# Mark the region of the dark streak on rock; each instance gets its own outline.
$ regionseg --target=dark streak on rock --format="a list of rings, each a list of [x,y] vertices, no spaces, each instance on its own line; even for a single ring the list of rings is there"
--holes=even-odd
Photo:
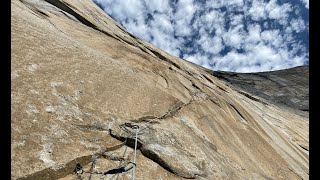
[[[95,25],[79,14],[69,7],[67,6],[72,6],[68,4],[68,5],[63,2],[62,2],[58,0],[45,0],[45,1],[62,10],[72,15],[76,18],[82,23],[87,26],[92,28],[108,36],[117,40],[119,40],[114,36],[108,33],[103,30],[100,29]]]
[[[107,131],[109,130],[104,128],[100,125],[94,125],[90,124],[92,125],[85,124],[87,125],[73,124],[72,125],[77,127],[83,130],[87,130],[102,131]]]
[[[199,87],[194,83],[192,83],[192,86],[199,90],[201,90],[200,87]]]
[[[38,9],[36,9],[36,11],[43,15],[47,17],[49,17],[49,15],[42,11]]]
[[[42,19],[45,17],[49,17],[49,15],[37,8],[32,6],[27,2],[26,2],[23,0],[18,0],[22,3],[25,4],[27,8],[28,8],[32,11],[31,13]]]
[[[302,111],[309,112],[309,109],[299,109]]]
[[[264,102],[259,99],[256,98],[252,96],[247,93],[240,91],[236,91],[239,93],[244,95],[250,99],[255,101],[258,102],[262,103],[262,104],[266,105],[267,103]]]
[[[175,106],[174,108],[170,110],[159,118],[160,119],[165,119],[170,118],[174,116],[185,106],[186,106],[192,102],[190,100],[188,103],[184,104],[183,102],[179,101]]]
[[[298,144],[301,148],[307,151],[309,151],[307,148],[299,144]]]
[[[112,135],[110,136],[120,141],[124,142],[126,139],[126,145],[132,148],[134,148],[135,144],[135,139],[132,135],[132,137],[119,136],[121,135],[114,133],[113,132],[110,128],[109,130],[109,134]],[[140,149],[143,145],[141,141],[140,141],[138,137],[137,144],[137,149]]]
[[[151,151],[148,149],[142,147],[140,150],[143,155],[148,158],[152,160],[161,166],[168,171],[172,173],[174,173],[173,169],[163,160],[158,155],[152,151]]]
[[[155,116],[144,116],[137,119],[131,120],[129,121],[137,123],[143,122],[147,122],[151,120],[157,119],[157,117]],[[153,121],[149,123],[153,124],[158,124],[161,122],[155,121]]]
[[[186,72],[189,76],[193,77],[193,74],[188,71],[185,71],[185,74]]]
[[[219,86],[217,86],[219,89],[225,92],[229,92],[227,91],[223,88]]]
[[[215,104],[221,108],[221,107],[220,103],[219,103],[215,101],[211,98],[209,98],[210,101]]]
[[[181,69],[181,67],[177,64],[168,59],[164,56],[157,52],[147,47],[146,48],[148,49],[156,56],[160,59],[165,61],[169,63],[179,69]]]
[[[239,113],[241,112],[232,104],[229,105],[239,114],[241,118],[245,120],[247,122],[248,122],[242,114],[243,113]]]
[[[138,46],[139,49],[148,54],[151,55],[151,54],[144,49],[142,47]]]
[[[206,78],[205,79],[214,84],[214,82],[205,75],[202,75]]]

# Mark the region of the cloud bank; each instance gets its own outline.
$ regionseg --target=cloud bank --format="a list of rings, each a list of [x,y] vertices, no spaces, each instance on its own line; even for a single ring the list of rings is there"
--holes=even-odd
[[[121,24],[131,33],[144,40],[149,42],[171,54],[213,70],[218,70],[240,72],[256,72],[276,70],[288,68],[306,64],[309,62],[309,0],[303,0],[291,2],[283,0],[226,0],[128,0],[124,1],[106,0],[94,0],[104,11]]]

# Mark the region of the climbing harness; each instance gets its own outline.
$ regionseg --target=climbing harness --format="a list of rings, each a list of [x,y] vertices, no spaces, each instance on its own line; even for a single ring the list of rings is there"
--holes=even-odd
[[[78,176],[79,176],[84,173],[90,173],[90,175],[89,179],[91,179],[91,175],[94,174],[100,174],[104,175],[111,174],[117,174],[130,171],[131,169],[132,171],[132,178],[130,179],[134,180],[135,176],[136,162],[136,156],[138,132],[140,127],[137,125],[133,125],[129,123],[125,123],[119,126],[122,127],[127,127],[136,130],[135,135],[134,155],[134,158],[133,162],[128,162],[127,165],[117,168],[109,170],[105,172],[101,172],[97,170],[96,171],[95,164],[98,157],[98,156],[93,157],[91,166],[90,171],[91,172],[85,171],[84,172],[83,168],[80,163],[77,163],[75,168],[73,172]],[[102,156],[106,158],[103,154],[105,152],[113,151],[122,147],[127,143],[127,138],[126,137],[125,141],[120,144],[117,145],[112,147],[106,148],[103,153],[102,153],[98,155]],[[132,132],[127,129],[125,130],[129,133],[131,133]],[[129,138],[132,138],[133,135],[132,134]]]

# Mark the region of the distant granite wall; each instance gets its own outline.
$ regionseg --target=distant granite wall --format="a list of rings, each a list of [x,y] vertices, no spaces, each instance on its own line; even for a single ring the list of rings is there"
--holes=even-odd
[[[253,73],[239,73],[219,71],[209,71],[211,74],[220,79],[230,83],[234,86],[252,94],[263,98],[269,101],[269,102],[278,104],[285,105],[292,108],[297,109],[308,112],[309,110],[309,66],[301,66],[293,68],[284,70],[267,72]]]

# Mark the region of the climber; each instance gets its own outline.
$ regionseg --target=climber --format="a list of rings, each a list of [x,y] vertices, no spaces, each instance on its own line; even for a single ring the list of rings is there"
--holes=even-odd
[[[136,166],[136,164],[132,162],[129,162],[127,165],[116,169],[113,169],[103,173],[104,175],[109,174],[116,174],[126,172],[130,170],[135,166]]]
[[[78,175],[78,174],[82,174],[84,172],[83,169],[83,168],[80,163],[77,163],[75,168],[73,172]]]

